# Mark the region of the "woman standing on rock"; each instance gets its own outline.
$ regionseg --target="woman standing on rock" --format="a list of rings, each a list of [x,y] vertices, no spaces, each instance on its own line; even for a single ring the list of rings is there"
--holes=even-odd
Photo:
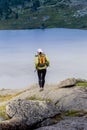
[[[37,71],[38,79],[40,90],[41,92],[44,88],[45,80],[46,73],[47,71],[47,67],[49,66],[49,60],[47,56],[43,53],[42,49],[38,49],[37,51],[37,55],[35,55],[35,67]]]

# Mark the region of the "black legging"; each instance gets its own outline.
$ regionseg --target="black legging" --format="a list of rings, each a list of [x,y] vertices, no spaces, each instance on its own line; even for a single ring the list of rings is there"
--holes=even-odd
[[[41,69],[43,70],[37,70],[38,78],[40,88],[44,88],[45,81],[46,69]]]

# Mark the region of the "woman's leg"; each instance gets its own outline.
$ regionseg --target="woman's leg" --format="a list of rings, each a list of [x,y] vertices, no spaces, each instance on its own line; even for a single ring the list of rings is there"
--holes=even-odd
[[[37,70],[38,78],[39,87],[41,88],[42,86],[42,74],[41,70]]]
[[[42,72],[42,88],[44,88],[45,80],[46,73],[46,69],[43,69]]]

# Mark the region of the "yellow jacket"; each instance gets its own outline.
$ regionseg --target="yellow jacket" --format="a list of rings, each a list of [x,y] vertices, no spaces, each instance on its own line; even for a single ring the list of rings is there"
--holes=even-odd
[[[38,66],[38,55],[35,55],[35,68],[38,70],[46,69],[49,65],[50,63],[48,58],[45,54],[46,59],[46,63],[44,67],[42,67]]]

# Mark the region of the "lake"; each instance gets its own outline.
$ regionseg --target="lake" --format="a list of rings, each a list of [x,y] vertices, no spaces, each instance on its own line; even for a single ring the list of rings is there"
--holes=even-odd
[[[48,69],[46,77],[46,84],[55,84],[59,82],[61,80],[65,80],[63,79],[73,77],[78,78],[87,79],[87,59],[86,61],[87,53],[87,30],[71,29],[56,28],[52,29],[48,29],[40,30],[42,29],[28,30],[1,30],[0,33],[0,89],[5,88],[21,88],[29,86],[37,83],[38,81],[36,72],[34,72],[35,68],[34,67],[34,57],[37,52],[37,49],[40,48],[47,54],[50,60],[50,66]]]

